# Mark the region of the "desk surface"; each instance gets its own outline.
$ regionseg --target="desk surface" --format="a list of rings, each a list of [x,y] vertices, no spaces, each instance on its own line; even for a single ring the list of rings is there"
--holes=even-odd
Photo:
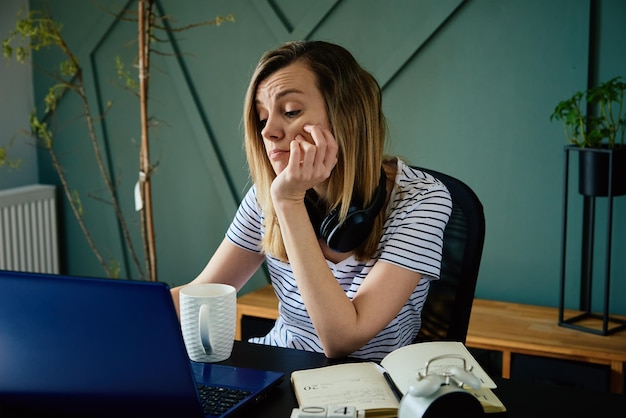
[[[580,331],[558,325],[558,310],[555,308],[481,299],[474,299],[467,337],[467,346],[496,347],[500,349],[512,349],[516,352],[549,353],[573,360],[592,362],[613,361],[626,362],[626,331],[604,336]],[[579,324],[598,329],[600,321],[588,320]],[[581,312],[568,310],[565,317],[571,317]],[[504,316],[507,320],[503,321]]]
[[[626,395],[597,392],[553,385],[529,384],[501,378],[494,378],[498,386],[494,391],[508,409],[508,418],[575,417],[606,417],[619,415],[618,411],[626,411]],[[289,378],[292,371],[296,370],[323,366],[337,363],[338,361],[328,359],[322,354],[235,341],[232,357],[222,363],[241,367],[245,367],[276,370],[285,373],[286,378],[268,397],[255,407],[252,416],[250,410],[242,411],[239,417],[272,418],[288,418],[297,404]]]

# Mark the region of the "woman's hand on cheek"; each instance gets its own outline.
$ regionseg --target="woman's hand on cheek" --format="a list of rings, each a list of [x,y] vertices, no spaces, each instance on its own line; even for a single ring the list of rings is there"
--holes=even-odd
[[[321,181],[313,173],[310,161],[305,168],[305,158],[309,161],[314,160],[315,149],[314,145],[306,142],[299,134],[294,140],[290,142],[290,152],[288,164],[283,171],[279,173],[272,183],[271,188],[271,194],[275,204],[283,201],[301,202],[304,198],[306,191]]]
[[[326,180],[330,175],[337,162],[337,151],[338,147],[334,137],[330,131],[321,127],[320,125],[304,125],[303,130],[310,135],[310,139],[298,134],[290,144],[290,159],[287,169],[292,171],[294,177],[304,183],[305,191]]]
[[[329,177],[332,170],[337,162],[338,145],[333,135],[329,130],[318,125],[304,125],[303,130],[311,135],[315,149],[313,166],[326,172],[325,179]],[[308,162],[305,158],[305,163]]]
[[[312,140],[306,140],[300,133],[290,144],[290,156],[288,165],[276,178],[272,185],[271,191],[274,199],[284,199],[296,201],[302,201],[307,190],[328,179],[337,162],[337,154],[338,146],[332,134],[318,125],[306,125],[303,129],[311,135]]]

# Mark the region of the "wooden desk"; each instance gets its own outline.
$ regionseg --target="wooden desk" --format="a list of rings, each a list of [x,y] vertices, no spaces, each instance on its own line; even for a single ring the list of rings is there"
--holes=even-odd
[[[624,393],[624,377],[626,358],[626,330],[607,336],[602,336],[558,326],[558,310],[553,308],[504,302],[474,299],[466,343],[468,347],[491,350],[502,352],[502,377],[511,378],[511,358],[513,354],[524,354],[542,357],[579,361],[610,366],[610,391],[614,393]],[[237,308],[237,330],[236,339],[241,340],[241,320],[244,315],[275,320],[278,315],[278,303],[272,287],[270,285],[245,295],[238,299]]]
[[[267,319],[276,319],[278,316],[278,300],[271,285],[267,285],[238,298],[237,303],[237,314],[236,331],[235,340],[241,340],[241,326],[243,315]]]
[[[561,359],[573,360],[609,366],[611,371],[610,378],[610,390],[614,393],[624,393],[624,365],[626,361],[626,332],[622,331],[608,336],[602,336],[558,326],[558,310],[554,308],[504,302],[474,299],[466,342],[466,346],[502,352],[502,377],[509,378],[511,370],[511,355],[516,353]]]

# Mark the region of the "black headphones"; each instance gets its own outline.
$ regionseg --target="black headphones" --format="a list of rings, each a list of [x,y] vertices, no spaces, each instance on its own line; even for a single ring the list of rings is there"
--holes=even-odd
[[[305,203],[310,219],[318,237],[323,239],[332,250],[339,252],[347,252],[351,251],[363,243],[371,231],[375,219],[382,208],[386,199],[387,192],[386,187],[386,176],[382,167],[379,184],[375,192],[374,198],[368,207],[362,209],[362,204],[354,198],[350,204],[344,224],[339,224],[339,206],[326,215],[327,209],[325,205],[319,198],[313,189],[309,189],[305,196]]]

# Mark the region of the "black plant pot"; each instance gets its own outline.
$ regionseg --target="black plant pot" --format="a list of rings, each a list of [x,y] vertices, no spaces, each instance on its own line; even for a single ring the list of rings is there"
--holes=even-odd
[[[585,196],[608,196],[608,189],[609,177],[612,181],[612,196],[618,196],[626,194],[626,147],[620,147],[610,150],[605,148],[601,149],[588,148],[579,150],[579,193]],[[612,173],[609,172],[609,165],[611,154],[613,159]]]

